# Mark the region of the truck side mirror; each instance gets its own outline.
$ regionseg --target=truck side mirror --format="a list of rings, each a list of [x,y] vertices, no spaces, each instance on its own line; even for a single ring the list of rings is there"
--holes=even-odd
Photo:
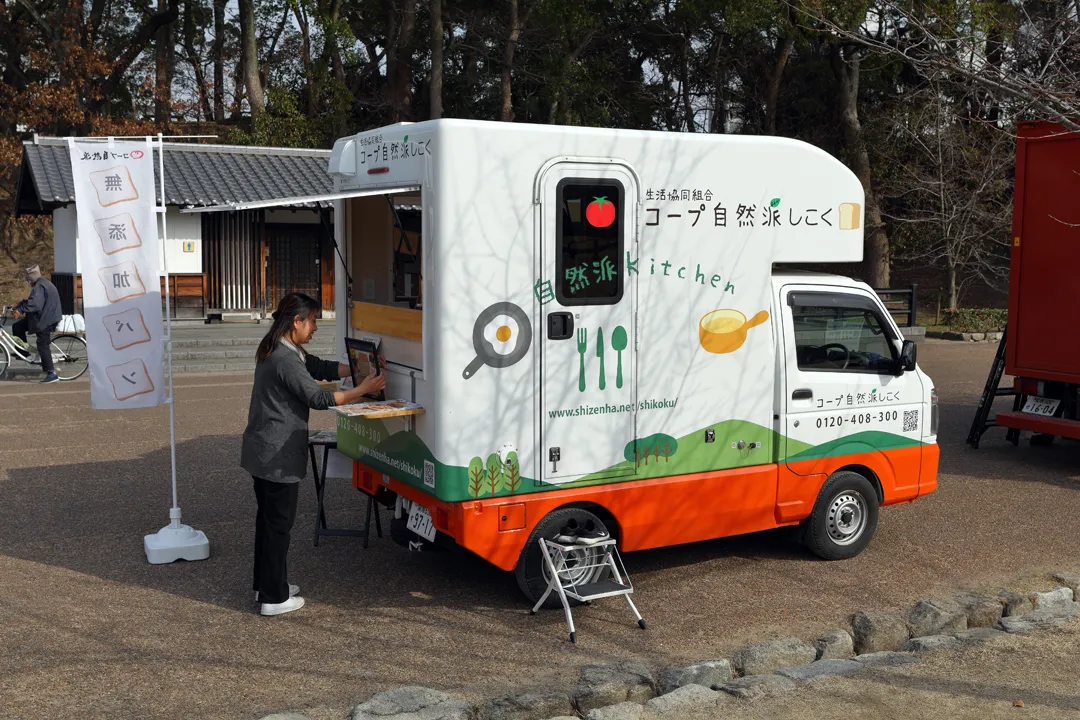
[[[917,356],[916,344],[912,341],[906,339],[902,344],[896,375],[901,375],[905,372],[916,370]]]

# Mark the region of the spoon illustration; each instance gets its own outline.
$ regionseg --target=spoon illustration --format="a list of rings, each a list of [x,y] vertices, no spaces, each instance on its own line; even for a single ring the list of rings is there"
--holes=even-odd
[[[623,384],[622,351],[626,349],[627,345],[627,334],[625,328],[621,325],[616,327],[612,333],[611,339],[613,349],[618,352],[617,361],[617,371],[616,384],[617,388],[622,388]]]

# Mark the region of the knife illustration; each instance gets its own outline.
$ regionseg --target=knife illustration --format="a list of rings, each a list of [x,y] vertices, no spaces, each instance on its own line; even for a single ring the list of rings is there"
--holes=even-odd
[[[599,390],[604,390],[606,386],[605,368],[604,361],[604,349],[603,332],[602,327],[599,327],[597,331],[596,352],[600,362]]]

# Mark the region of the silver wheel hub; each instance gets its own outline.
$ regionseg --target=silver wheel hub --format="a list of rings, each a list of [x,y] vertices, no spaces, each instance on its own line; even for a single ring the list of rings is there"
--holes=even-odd
[[[855,542],[862,534],[866,528],[867,508],[866,502],[861,494],[855,491],[845,491],[834,498],[829,507],[827,519],[827,529],[831,540],[838,545],[849,545]]]

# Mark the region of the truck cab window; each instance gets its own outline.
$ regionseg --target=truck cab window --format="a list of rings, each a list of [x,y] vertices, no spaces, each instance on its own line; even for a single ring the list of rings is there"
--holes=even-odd
[[[614,181],[597,181],[569,179],[559,183],[556,190],[559,219],[557,223],[556,298],[564,306],[619,303],[623,294],[623,238],[625,226],[622,185]]]
[[[895,365],[894,350],[888,327],[875,312],[859,306],[863,302],[857,302],[848,307],[831,303],[820,306],[796,304],[792,306],[793,325],[799,370],[887,374]]]

